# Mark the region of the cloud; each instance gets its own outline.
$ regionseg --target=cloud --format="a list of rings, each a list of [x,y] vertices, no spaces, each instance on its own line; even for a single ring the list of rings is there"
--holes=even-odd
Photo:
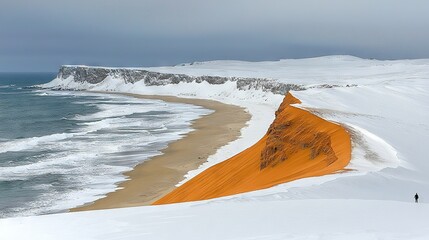
[[[11,69],[33,69],[37,64],[37,69],[54,69],[64,63],[96,63],[102,65],[131,65],[135,66],[167,64],[175,64],[185,61],[221,59],[266,60],[271,59],[305,57],[332,54],[351,54],[363,57],[386,58],[414,58],[429,57],[429,48],[426,43],[429,39],[429,15],[425,13],[429,6],[429,2],[424,0],[401,1],[397,0],[349,0],[288,0],[228,0],[207,1],[193,0],[125,0],[121,1],[91,0],[60,1],[50,0],[29,1],[15,0],[0,3],[0,32],[0,71]],[[20,60],[7,62],[7,58]],[[35,65],[39,55],[40,61]]]

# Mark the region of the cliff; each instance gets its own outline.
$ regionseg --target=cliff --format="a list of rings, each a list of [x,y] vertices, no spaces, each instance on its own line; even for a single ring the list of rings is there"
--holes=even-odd
[[[341,126],[318,117],[306,111],[291,105],[300,101],[288,93],[276,114],[276,118],[265,135],[254,145],[242,152],[225,161],[213,166],[190,180],[153,204],[162,204],[209,199],[257,190],[267,188],[301,178],[318,176],[335,173],[344,170],[351,158],[351,142],[349,133]]]
[[[183,82],[189,83],[192,82],[200,83],[204,81],[210,84],[216,85],[223,84],[229,81],[236,83],[237,89],[242,90],[250,90],[248,89],[261,90],[267,92],[271,92],[275,94],[285,94],[290,90],[301,90],[305,89],[301,85],[282,83],[272,79],[256,78],[225,77],[215,76],[192,76],[184,74],[174,74],[154,72],[136,68],[110,68],[100,67],[78,66],[65,65],[61,67],[57,76],[58,79],[66,79],[72,77],[75,82],[82,83],[99,84],[107,78],[121,79],[126,83],[135,83],[141,81],[143,81],[146,86],[160,86],[170,84],[177,84]]]

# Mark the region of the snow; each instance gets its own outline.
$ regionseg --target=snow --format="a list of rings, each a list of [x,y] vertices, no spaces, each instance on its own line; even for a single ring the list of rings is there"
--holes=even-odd
[[[229,203],[200,203],[130,208],[31,217],[0,220],[0,233],[10,239],[55,240],[60,239],[64,240],[115,239],[184,239],[188,240],[215,239],[233,240],[278,239],[298,240],[305,239],[327,239],[331,240],[340,239],[356,240],[369,239],[429,239],[429,230],[427,224],[429,213],[429,204],[406,203],[390,201],[338,200],[296,200],[294,201],[268,201]]]
[[[302,59],[285,59],[277,61],[255,62],[233,61],[215,61],[187,64],[182,66],[168,67],[157,67],[145,68],[146,70],[167,73],[181,73],[196,76],[210,75],[226,77],[249,77],[268,78],[275,79],[281,82],[305,85],[309,87],[324,84],[338,84],[342,85],[351,84],[373,84],[396,79],[405,79],[409,80],[426,76],[429,72],[428,66],[429,64],[429,59],[384,61],[364,59],[351,56],[330,56]]]
[[[304,103],[298,106],[346,127],[352,135],[352,160],[348,167],[349,171],[318,177],[302,179],[267,189],[201,202],[77,213],[0,220],[0,233],[11,239],[222,239],[429,239],[429,199],[429,163],[426,150],[429,143],[429,59],[384,61],[362,59],[350,56],[330,56],[310,59],[295,59],[266,62],[216,61],[169,67],[144,68],[148,70],[169,73],[181,73],[196,76],[206,75],[271,78],[281,82],[306,85],[307,90],[291,92]],[[77,84],[71,79],[53,81],[51,85],[82,89],[140,93],[211,99],[245,107],[253,117],[239,139],[222,148],[197,170],[191,171],[188,178],[208,167],[231,156],[256,142],[265,132],[274,117],[274,113],[283,96],[254,90],[238,91],[232,82],[220,85],[190,83],[162,86],[146,86],[142,83],[126,84],[119,79],[108,78],[98,85]],[[413,204],[413,196],[418,191],[422,203]],[[337,85],[331,88],[321,88],[324,84]]]

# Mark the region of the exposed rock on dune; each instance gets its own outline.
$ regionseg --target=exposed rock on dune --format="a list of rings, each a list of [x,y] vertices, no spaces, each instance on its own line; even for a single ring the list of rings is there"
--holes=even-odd
[[[294,97],[290,94],[287,94],[283,102],[278,109],[275,114],[276,118],[275,119],[268,130],[267,135],[266,145],[261,154],[261,158],[260,167],[261,170],[265,168],[270,165],[274,166],[278,163],[287,159],[292,153],[296,152],[297,148],[296,149],[297,145],[294,141],[296,140],[291,135],[296,133],[293,131],[286,131],[292,129],[292,122],[285,119],[285,108],[292,104],[302,103],[298,99]],[[308,145],[308,143],[303,143],[303,146]],[[307,134],[310,131],[306,131]]]
[[[209,199],[262,189],[301,178],[331,174],[343,170],[350,160],[351,156],[351,145],[350,136],[346,130],[341,126],[318,117],[306,111],[290,105],[301,102],[288,93],[283,102],[276,113],[276,118],[263,138],[251,147],[229,159],[210,168],[195,177],[154,203],[155,204],[162,204]]]

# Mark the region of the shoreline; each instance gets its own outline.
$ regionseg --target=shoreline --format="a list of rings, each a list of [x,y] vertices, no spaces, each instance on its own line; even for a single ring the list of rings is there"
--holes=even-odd
[[[215,111],[210,114],[202,116],[191,123],[191,127],[192,131],[179,140],[170,143],[165,149],[161,150],[162,154],[148,159],[134,167],[133,170],[123,173],[127,179],[119,184],[117,190],[109,193],[104,197],[90,203],[70,209],[70,212],[105,209],[139,206],[149,205],[162,197],[176,188],[176,184],[183,180],[186,173],[197,168],[202,164],[221,147],[237,139],[241,136],[241,129],[246,126],[251,117],[242,107],[226,104],[212,100],[183,98],[172,96],[148,95],[125,93],[99,92],[97,93],[118,94],[133,97],[146,99],[161,100],[166,102],[190,104],[213,110]]]

